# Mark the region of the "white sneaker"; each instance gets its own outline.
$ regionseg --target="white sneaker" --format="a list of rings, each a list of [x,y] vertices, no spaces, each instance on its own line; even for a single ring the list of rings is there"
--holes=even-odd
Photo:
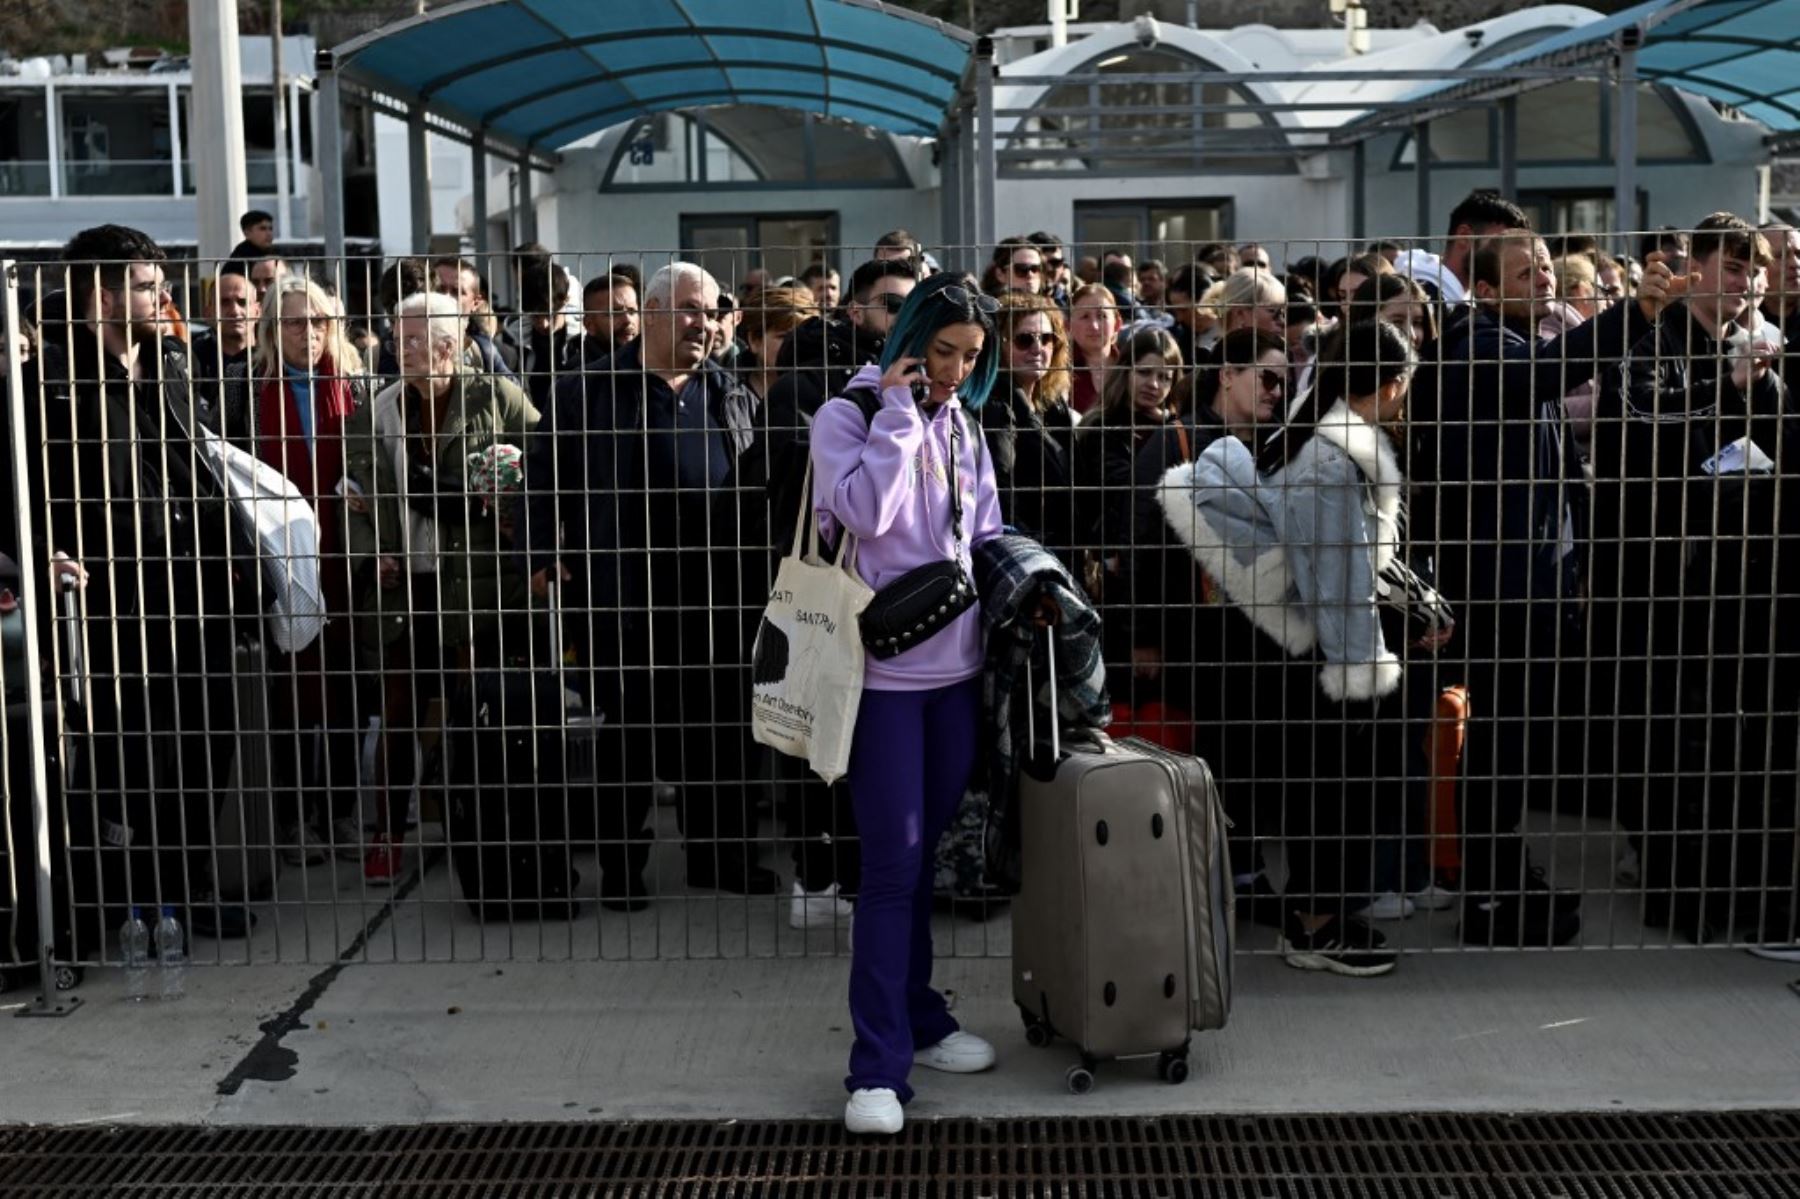
[[[1768,944],[1747,946],[1746,951],[1752,956],[1766,960],[1788,963],[1800,963],[1800,942],[1789,945]]]
[[[894,1090],[885,1088],[855,1090],[846,1104],[845,1115],[845,1128],[849,1133],[891,1135],[901,1132],[904,1122],[903,1108]]]
[[[1460,894],[1455,890],[1433,883],[1421,890],[1411,893],[1409,897],[1416,908],[1431,911],[1447,910],[1457,905],[1460,900]]]
[[[342,817],[333,822],[331,831],[337,857],[342,861],[361,862],[364,856],[363,833],[358,821],[349,817]]]
[[[851,919],[855,910],[849,902],[839,897],[839,885],[834,883],[816,892],[807,892],[799,879],[792,884],[789,920],[790,927],[798,930],[832,928]]]
[[[948,1073],[975,1073],[989,1069],[995,1064],[996,1055],[992,1045],[974,1034],[959,1030],[950,1034],[933,1046],[916,1050],[914,1056],[915,1064]]]
[[[1401,920],[1412,916],[1416,910],[1414,902],[1408,898],[1392,891],[1378,894],[1369,905],[1351,914],[1366,920]]]
[[[302,823],[282,830],[280,836],[283,860],[290,866],[309,867],[321,864],[326,860],[326,853],[310,824]]]

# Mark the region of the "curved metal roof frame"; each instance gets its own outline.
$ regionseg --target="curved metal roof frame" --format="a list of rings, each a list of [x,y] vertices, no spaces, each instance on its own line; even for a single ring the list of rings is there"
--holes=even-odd
[[[1613,54],[1619,38],[1636,29],[1642,38],[1636,49],[1636,70],[1639,80],[1701,95],[1733,107],[1770,128],[1779,139],[1800,133],[1800,0],[1650,0],[1615,15],[1556,35],[1486,65],[1499,70],[1530,67],[1571,67]],[[1529,83],[1495,88],[1492,84],[1452,83],[1425,86],[1408,95],[1407,101],[1445,100],[1526,87]]]
[[[628,5],[576,0],[465,0],[390,24],[335,48],[336,64],[346,77],[522,147],[553,149],[642,114],[715,105],[768,105],[797,109],[907,135],[933,137],[964,86],[976,37],[964,29],[876,0],[638,0]]]

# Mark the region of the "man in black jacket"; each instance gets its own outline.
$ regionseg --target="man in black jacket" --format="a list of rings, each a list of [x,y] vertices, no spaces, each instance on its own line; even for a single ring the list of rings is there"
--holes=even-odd
[[[69,323],[61,336],[47,335],[40,356],[25,371],[26,442],[45,454],[43,473],[27,479],[35,545],[44,556],[63,553],[83,566],[93,741],[84,748],[93,776],[102,845],[84,850],[99,855],[113,903],[195,905],[187,916],[191,928],[214,935],[244,935],[248,919],[243,909],[199,903],[211,885],[208,864],[212,821],[236,747],[232,594],[256,591],[255,568],[234,572],[232,558],[243,561],[220,485],[198,449],[199,424],[182,355],[162,353],[161,308],[168,298],[161,248],[138,230],[108,225],[80,231],[66,246]],[[129,895],[123,892],[128,857]]]
[[[707,357],[717,330],[718,284],[700,267],[681,262],[658,272],[645,289],[641,338],[612,358],[606,370],[569,376],[533,437],[525,465],[525,529],[533,591],[542,596],[557,578],[571,582],[586,603],[565,605],[599,678],[617,677],[617,695],[591,696],[623,732],[618,754],[627,788],[621,825],[601,830],[616,856],[602,860],[602,896],[624,902],[643,896],[640,848],[621,857],[623,843],[641,838],[653,778],[681,786],[690,886],[766,895],[778,888],[777,875],[757,865],[748,840],[751,754],[746,727],[748,645],[743,643],[738,558],[740,508],[761,497],[742,493],[741,467],[755,440],[753,394]]]
[[[211,425],[220,407],[224,380],[233,367],[247,373],[255,344],[261,309],[257,294],[248,274],[248,266],[243,260],[230,260],[221,265],[211,291],[212,327],[193,337],[188,355],[189,373],[194,381],[202,422]]]
[[[1773,261],[1768,269],[1767,288],[1760,308],[1766,324],[1774,326],[1772,341],[1778,340],[1784,349],[1780,368],[1787,391],[1791,394],[1800,389],[1800,231],[1778,221],[1761,226],[1760,231],[1768,242]]]
[[[1558,659],[1577,660],[1584,650],[1579,598],[1586,486],[1561,416],[1561,397],[1615,362],[1682,288],[1659,259],[1647,265],[1637,304],[1621,304],[1551,342],[1536,338],[1540,312],[1555,296],[1547,245],[1529,231],[1519,230],[1481,243],[1469,265],[1476,309],[1446,330],[1436,388],[1437,428],[1421,430],[1436,476],[1414,501],[1427,510],[1412,528],[1436,530],[1438,588],[1462,614],[1455,639],[1441,657],[1440,678],[1462,666],[1475,719],[1469,731],[1463,798],[1464,903],[1461,936],[1467,943],[1517,946],[1566,943],[1579,933],[1579,895],[1555,895],[1528,860],[1518,827],[1531,777],[1551,769],[1543,746],[1556,735]]]
[[[1767,954],[1786,952],[1799,961],[1793,922],[1795,760],[1800,680],[1789,658],[1800,644],[1794,631],[1798,551],[1778,523],[1800,499],[1800,428],[1771,352],[1755,352],[1740,321],[1751,319],[1758,274],[1773,264],[1766,241],[1749,224],[1726,212],[1700,221],[1689,244],[1695,280],[1686,301],[1668,308],[1658,327],[1638,337],[1621,367],[1604,374],[1593,447],[1595,478],[1594,571],[1597,652],[1617,659],[1615,685],[1604,700],[1618,704],[1620,818],[1640,833],[1646,921],[1701,940],[1747,928]]]

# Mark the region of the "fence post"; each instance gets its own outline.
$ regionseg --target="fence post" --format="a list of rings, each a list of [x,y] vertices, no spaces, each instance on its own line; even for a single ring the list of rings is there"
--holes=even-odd
[[[3,263],[7,377],[13,485],[12,504],[17,533],[20,599],[28,619],[24,620],[27,730],[24,752],[29,754],[33,853],[38,924],[40,989],[37,1000],[19,1011],[20,1016],[65,1016],[80,1006],[80,998],[57,993],[54,958],[56,943],[48,787],[42,677],[37,625],[40,562],[33,541],[33,514],[30,506],[29,465],[25,435],[25,403],[22,364],[16,352],[21,330],[18,263],[8,260]],[[11,752],[22,752],[15,743]]]
[[[976,239],[983,252],[991,250],[997,237],[995,202],[997,167],[997,134],[995,129],[994,76],[994,45],[991,38],[983,37],[977,42],[976,67],[978,138],[978,163],[975,183],[978,191]]]

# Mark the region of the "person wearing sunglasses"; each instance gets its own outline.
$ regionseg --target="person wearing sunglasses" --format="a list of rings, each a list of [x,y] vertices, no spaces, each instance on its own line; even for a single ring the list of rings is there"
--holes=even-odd
[[[1055,235],[1046,231],[1039,231],[1028,235],[1028,240],[1039,248],[1045,268],[1045,285],[1042,293],[1066,313],[1073,284],[1073,270],[1066,248]]]
[[[914,1065],[952,1073],[984,1071],[996,1060],[991,1044],[960,1029],[943,996],[929,985],[934,851],[956,813],[976,762],[985,656],[981,613],[977,604],[948,619],[918,643],[888,658],[868,657],[848,773],[860,842],[862,878],[852,938],[850,1006],[855,1038],[850,1057],[846,1126],[852,1133],[900,1132]],[[998,304],[958,276],[942,273],[919,284],[898,315],[880,364],[859,370],[850,387],[876,389],[880,405],[871,420],[854,398],[835,398],[818,412],[813,427],[814,504],[823,529],[833,540],[845,530],[856,536],[856,571],[876,590],[915,569],[954,558],[972,577],[974,549],[1003,531],[992,457],[982,445],[978,416],[999,377]]]
[[[1042,249],[1026,236],[1014,236],[1002,240],[995,250],[985,289],[995,296],[1011,291],[1042,294],[1047,290],[1048,282]]]
[[[1000,297],[1001,391],[981,411],[982,425],[994,463],[1003,519],[1068,560],[1073,546],[1075,499],[1069,457],[1075,420],[1068,403],[1070,347],[1059,308],[1048,297],[1016,292]]]
[[[1317,387],[1285,426],[1257,451],[1237,437],[1219,437],[1191,464],[1169,471],[1158,493],[1166,517],[1254,645],[1254,669],[1221,687],[1275,728],[1302,729],[1306,735],[1285,737],[1282,836],[1288,848],[1288,881],[1283,897],[1281,951],[1294,968],[1366,977],[1389,973],[1398,961],[1382,935],[1356,914],[1371,899],[1372,834],[1381,804],[1396,804],[1405,787],[1383,778],[1407,759],[1400,702],[1403,663],[1385,638],[1380,613],[1383,582],[1400,567],[1404,487],[1396,441],[1417,359],[1406,334],[1386,321],[1360,321],[1336,333],[1320,357]],[[1419,634],[1415,645],[1432,653],[1451,636],[1447,613]],[[1220,394],[1228,397],[1235,385],[1222,379]]]
[[[1233,331],[1215,349],[1207,373],[1218,376],[1207,402],[1186,402],[1179,417],[1151,433],[1133,462],[1134,501],[1133,598],[1137,608],[1130,649],[1135,686],[1160,683],[1165,710],[1188,713],[1194,728],[1194,751],[1209,761],[1220,780],[1222,798],[1235,824],[1228,846],[1239,897],[1239,914],[1255,922],[1279,926],[1279,903],[1253,839],[1259,805],[1257,780],[1280,778],[1283,746],[1279,712],[1269,712],[1265,724],[1246,701],[1257,694],[1248,681],[1259,663],[1258,641],[1243,615],[1220,603],[1217,589],[1172,531],[1159,502],[1159,485],[1169,471],[1191,463],[1219,439],[1233,436],[1251,450],[1277,424],[1286,406],[1287,354],[1284,342],[1256,328]]]

